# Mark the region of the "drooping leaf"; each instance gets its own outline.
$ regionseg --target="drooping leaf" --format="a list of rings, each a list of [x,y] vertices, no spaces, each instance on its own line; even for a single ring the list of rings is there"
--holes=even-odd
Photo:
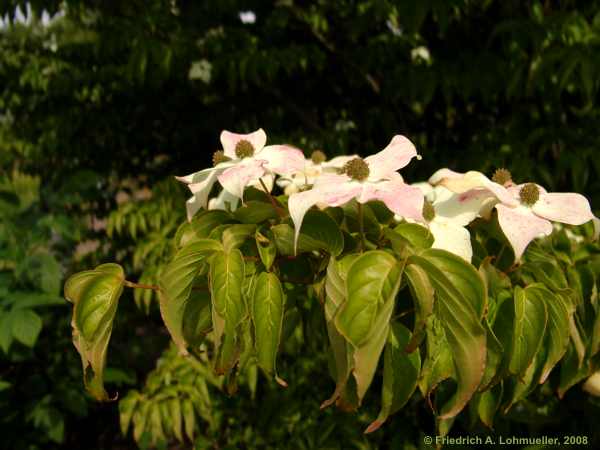
[[[405,222],[396,226],[393,230],[394,232],[404,238],[413,248],[420,250],[429,249],[433,245],[434,237],[429,229],[421,225],[412,223]]]
[[[365,252],[354,261],[349,269],[346,281],[347,300],[342,304],[335,318],[335,324],[338,331],[355,347],[360,347],[367,341],[372,332],[376,332],[374,324],[389,298],[394,298],[398,290],[400,281],[401,267],[395,258],[383,251],[374,250]]]
[[[73,342],[81,357],[84,371],[84,381],[87,389],[97,400],[108,400],[109,398],[104,388],[103,377],[107,349],[119,298],[123,289],[125,278],[123,270],[118,264],[103,264],[92,270],[79,273],[72,276],[66,281],[64,291],[66,299],[73,303],[73,317],[71,323],[73,330]]]
[[[178,230],[174,239],[178,247],[182,247],[195,240],[208,238],[211,232],[217,227],[224,224],[233,222],[233,218],[228,212],[220,210],[212,210],[208,211],[203,211],[195,215],[190,222],[184,223]]]
[[[270,219],[276,219],[278,215],[277,211],[273,205],[269,202],[252,200],[247,202],[233,213],[233,217],[237,220],[245,224],[258,224]]]
[[[541,347],[548,318],[547,308],[545,302],[539,289],[527,287],[523,289],[517,286],[514,292],[514,305],[515,317],[512,337],[511,356],[509,366],[509,370],[513,375],[522,376],[532,363],[535,356]]]
[[[547,355],[543,365],[539,382],[543,383],[547,378],[553,368],[562,358],[566,352],[569,341],[569,325],[573,310],[569,308],[563,299],[561,295],[555,295],[543,285],[530,285],[525,290],[533,295],[534,292],[545,302],[548,315],[548,318],[544,341],[547,348]]]
[[[179,250],[171,261],[164,269],[161,274],[159,284],[159,304],[162,318],[181,354],[187,354],[188,343],[183,333],[184,320],[193,284],[199,272],[201,267],[214,252],[221,251],[222,247],[219,242],[207,239],[196,239]]]
[[[182,333],[186,343],[193,347],[197,347],[203,342],[206,335],[212,327],[212,320],[210,294],[207,287],[203,287],[202,290],[192,291],[186,304],[183,316]]]
[[[430,249],[424,251],[418,256],[410,256],[409,262],[420,266],[427,274],[436,293],[435,312],[443,325],[447,341],[452,350],[457,386],[455,394],[444,406],[440,412],[440,419],[452,418],[459,413],[477,389],[483,376],[486,359],[486,334],[481,322],[487,299],[487,292],[480,276],[474,267],[461,258],[442,250]]]
[[[356,384],[356,393],[359,407],[371,383],[375,374],[381,354],[387,340],[390,328],[390,321],[395,302],[395,291],[393,295],[389,295],[378,312],[373,324],[373,331],[361,345],[353,349],[352,356],[352,371]]]
[[[315,210],[310,210],[305,216],[301,228],[297,248],[299,253],[317,250],[324,250],[334,256],[338,256],[342,252],[344,244],[343,236],[339,226],[329,215],[324,212]],[[286,255],[294,255],[294,230],[290,225],[284,224],[280,224],[271,227],[279,253]]]
[[[266,270],[270,270],[273,263],[277,254],[277,248],[275,244],[273,234],[270,229],[257,229],[255,234],[255,238],[258,251],[261,260],[266,269]]]
[[[432,314],[434,301],[434,290],[428,277],[426,272],[422,268],[417,265],[408,265],[404,271],[414,301],[415,309],[415,314],[414,329],[411,338],[405,350],[409,353],[414,351],[421,343],[425,335],[425,327],[426,319]]]
[[[240,350],[238,334],[238,327],[247,314],[247,310],[243,294],[243,289],[245,277],[245,266],[242,254],[237,248],[228,252],[223,251],[215,253],[210,260],[210,267],[209,278],[212,304],[213,330],[215,334],[215,344],[217,349],[215,361],[215,367],[218,373],[227,373],[237,360]]]
[[[428,398],[433,390],[443,381],[454,376],[455,371],[451,348],[448,343],[443,326],[439,318],[434,314],[426,318],[426,356],[424,360],[419,381],[419,388],[423,396]]]
[[[334,324],[333,320],[337,311],[346,300],[346,281],[348,270],[351,265],[359,255],[351,254],[338,261],[333,257],[330,258],[327,269],[327,274],[325,282],[325,302],[324,309],[328,335],[334,358],[336,387],[334,392],[330,398],[321,404],[321,408],[325,408],[337,400],[342,394],[352,370],[352,347],[337,330]]]
[[[223,245],[225,251],[229,251],[239,247],[243,244],[245,240],[253,236],[256,230],[256,225],[252,224],[235,224],[227,227],[223,232],[221,238]]]
[[[502,400],[503,388],[503,384],[499,384],[479,394],[479,400],[477,404],[477,411],[480,419],[488,428],[492,428],[495,415],[499,409]]]
[[[263,272],[258,277],[255,285],[252,306],[252,320],[254,324],[256,352],[259,366],[265,370],[268,374],[274,374],[277,378],[276,367],[276,358],[280,341],[284,309],[285,298],[282,286],[276,275],[272,273]]]
[[[384,353],[384,364],[382,394],[382,404],[380,412],[376,420],[371,423],[365,431],[366,434],[375,431],[386,421],[389,416],[399,410],[410,398],[416,388],[421,366],[420,352],[407,353],[405,349],[411,340],[411,332],[400,323],[394,322],[391,326]]]

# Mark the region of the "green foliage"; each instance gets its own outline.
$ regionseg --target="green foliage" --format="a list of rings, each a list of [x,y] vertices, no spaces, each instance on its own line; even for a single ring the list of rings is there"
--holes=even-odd
[[[296,312],[307,329],[300,333],[330,344],[330,371],[336,386],[332,396],[321,404],[322,408],[334,403],[344,409],[371,408],[373,384],[381,386],[380,414],[371,415],[366,431],[372,433],[409,402],[424,402],[415,389],[430,401],[436,418],[437,434],[446,435],[463,414],[473,415],[487,427],[521,403],[529,400],[538,391],[564,393],[600,368],[596,354],[600,349],[594,291],[598,244],[586,241],[587,226],[569,229],[584,245],[558,234],[532,244],[521,265],[502,271],[487,257],[475,266],[444,250],[431,248],[431,240],[418,225],[390,223],[384,215],[373,216],[375,233],[362,233],[353,221],[353,208],[310,212],[309,226],[301,229],[297,252],[293,254],[293,233],[286,216],[265,215],[256,225],[239,222],[252,213],[248,209],[243,217],[223,211],[202,211],[174,235],[172,246],[180,248],[161,272],[159,287],[162,317],[180,353],[192,363],[214,371],[215,386],[233,395],[244,382],[253,396],[257,389],[257,366],[283,386],[296,382],[282,371],[280,362],[301,352],[302,347],[288,350],[298,338]],[[154,401],[133,393],[122,406],[123,430],[131,419],[134,423],[134,437],[142,447],[184,439],[181,431],[185,401],[176,393]],[[493,255],[501,237],[491,227],[475,222],[471,231],[484,253]],[[568,272],[579,279],[580,292],[565,283]],[[370,250],[346,244],[346,236]],[[264,245],[271,247],[268,257],[261,253]],[[76,280],[90,277],[84,272],[71,278]],[[264,198],[252,204],[269,203],[274,199]],[[588,316],[578,318],[577,305]],[[286,238],[279,230],[290,228]],[[584,278],[577,274],[577,260]],[[538,264],[547,270],[536,270],[534,264]]]
[[[270,134],[307,150],[322,149],[330,156],[381,147],[383,137],[403,131],[427,157],[405,176],[415,180],[446,164],[453,169],[510,167],[517,182],[535,179],[551,190],[584,192],[597,205],[600,195],[598,148],[599,2],[382,2],[378,1],[258,4],[218,2],[7,1],[0,8],[2,17],[14,18],[15,6],[30,4],[35,17],[28,25],[16,22],[0,30],[0,360],[0,410],[11,411],[0,420],[2,435],[17,448],[53,448],[69,437],[71,447],[90,446],[77,436],[98,435],[98,446],[114,447],[115,408],[91,409],[79,389],[76,352],[64,352],[70,332],[60,288],[63,276],[113,259],[142,284],[158,286],[168,261],[191,241],[207,238],[220,224],[258,225],[251,235],[216,230],[217,240],[229,234],[228,248],[238,247],[244,256],[246,315],[233,345],[240,350],[238,368],[255,358],[249,301],[257,274],[268,271],[280,279],[286,299],[277,366],[291,387],[285,392],[269,387],[270,399],[281,410],[282,398],[289,403],[281,421],[248,425],[252,438],[244,440],[242,426],[224,425],[230,445],[251,447],[288,444],[291,436],[307,448],[341,445],[326,434],[334,422],[347,447],[367,448],[367,442],[395,444],[385,428],[403,429],[403,423],[429,428],[406,411],[424,403],[417,392],[392,423],[365,440],[356,431],[376,418],[369,409],[362,418],[345,422],[329,411],[313,413],[329,385],[322,381],[310,395],[293,384],[312,387],[315,379],[325,380],[325,368],[307,362],[297,378],[284,371],[286,358],[331,347],[333,380],[342,379],[337,405],[350,410],[354,404],[351,346],[335,328],[335,311],[346,298],[345,286],[358,231],[356,214],[349,210],[340,218],[340,208],[326,212],[344,231],[316,222],[311,235],[309,215],[298,258],[293,259],[293,230],[270,203],[253,199],[233,214],[211,211],[178,228],[184,216],[183,190],[166,178],[206,163],[217,146],[214,129],[249,130],[268,122]],[[600,338],[597,298],[598,252],[596,244],[573,242],[563,231],[529,249],[523,265],[513,269],[509,249],[495,262],[503,239],[479,231],[474,262],[487,286],[487,303],[471,303],[485,334],[485,370],[468,408],[485,425],[515,431],[548,429],[550,420],[581,430],[567,415],[593,417],[599,407],[577,386],[596,370]],[[414,331],[407,347],[424,361],[419,383],[439,412],[447,403],[458,375],[448,348],[448,324],[434,319],[445,307],[427,271],[415,263],[406,265],[392,318],[392,330],[401,324]],[[108,377],[126,367],[142,378],[165,343],[157,337],[159,290],[135,288],[132,298],[148,315],[140,320],[130,308],[127,290],[116,319],[107,383],[120,379]],[[400,261],[431,246],[431,236],[412,223],[391,230],[375,204],[365,207],[365,227],[370,245],[391,249]],[[530,351],[512,343],[517,287],[545,300],[548,318],[535,359],[519,359]],[[213,350],[208,292],[192,287],[178,331],[189,348]],[[261,408],[244,399],[227,410],[234,417],[240,407],[251,416]],[[513,357],[524,371],[518,384],[506,381]],[[454,423],[455,429],[477,432],[461,412]],[[256,15],[256,23],[242,23],[238,12],[250,8]],[[183,422],[183,436],[198,435],[198,422]],[[39,20],[43,10],[64,13],[47,25]],[[208,284],[207,273],[197,273],[192,281],[197,288]],[[165,440],[180,438],[174,429],[162,423]],[[295,346],[286,342],[309,331],[312,337]],[[527,330],[531,306],[519,313]],[[183,416],[190,417],[191,400],[180,405]],[[90,244],[91,252],[73,251],[78,243]],[[482,330],[476,325],[467,333],[481,340]],[[367,393],[362,411],[378,401]],[[371,390],[379,393],[380,374],[376,372]],[[589,229],[573,230],[577,237],[590,238]],[[150,409],[156,424],[165,408]],[[143,342],[143,351],[120,343]],[[459,283],[461,297],[472,292]],[[127,201],[116,200],[118,192],[127,193]],[[315,284],[304,290],[294,282]],[[543,294],[529,286],[544,284]],[[440,295],[454,299],[451,288]],[[552,392],[566,399],[558,404]]]

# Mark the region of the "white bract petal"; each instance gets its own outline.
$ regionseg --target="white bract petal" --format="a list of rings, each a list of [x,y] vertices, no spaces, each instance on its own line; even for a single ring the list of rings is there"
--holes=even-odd
[[[509,207],[499,203],[496,207],[498,214],[498,221],[502,230],[514,251],[516,261],[520,260],[526,248],[533,239],[551,234],[553,230],[552,224],[547,220],[539,217],[534,214],[531,209],[524,206],[519,206],[515,208]]]
[[[238,206],[239,200],[238,198],[227,191],[226,190],[222,190],[217,197],[210,199],[208,203],[208,210],[223,210],[232,212],[236,210]]]
[[[238,159],[235,150],[238,143],[245,140],[252,144],[255,153],[261,151],[265,145],[267,140],[266,132],[261,128],[249,134],[241,134],[235,133],[225,130],[221,131],[220,139],[225,155],[226,156],[232,159]]]
[[[218,179],[223,188],[233,195],[243,200],[243,195],[245,187],[255,182],[265,174],[264,161],[252,159],[249,158],[248,160],[244,160],[238,164],[225,170],[223,173],[218,176]]]
[[[407,137],[400,135],[395,135],[388,145],[381,151],[364,159],[364,161],[368,164],[370,173],[370,179],[376,180],[385,178],[390,174],[408,165],[412,158],[420,158],[413,143]]]
[[[473,252],[471,244],[470,234],[468,230],[462,226],[449,222],[440,221],[435,218],[429,223],[429,228],[434,237],[432,248],[445,250],[458,256],[464,259],[468,262],[471,262]]]

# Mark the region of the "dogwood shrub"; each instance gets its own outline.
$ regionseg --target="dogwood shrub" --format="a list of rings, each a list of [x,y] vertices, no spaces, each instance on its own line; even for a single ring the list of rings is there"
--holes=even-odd
[[[302,151],[289,145],[267,145],[267,134],[261,129],[249,134],[221,133],[222,150],[214,153],[214,166],[180,178],[194,195],[187,201],[188,221],[180,225],[173,242],[177,252],[161,269],[159,285],[145,285],[128,281],[121,266],[111,263],[71,276],[65,284],[65,296],[73,305],[73,340],[83,362],[85,387],[99,400],[111,400],[102,380],[106,354],[120,295],[125,287],[157,290],[162,318],[180,354],[192,358],[209,357],[215,372],[231,381],[238,373],[259,367],[282,386],[295,382],[291,375],[284,381],[276,369],[279,346],[317,305],[329,346],[332,391],[324,394],[322,407],[336,404],[346,409],[358,409],[375,377],[382,377],[380,413],[366,430],[372,433],[415,394],[429,400],[441,434],[447,433],[455,417],[469,404],[472,412],[488,427],[499,410],[504,412],[523,399],[539,384],[547,383],[560,397],[574,385],[585,380],[584,388],[597,396],[600,331],[596,277],[600,271],[600,249],[595,243],[597,222],[585,197],[575,193],[550,193],[533,181],[517,182],[506,168],[499,168],[490,179],[478,171],[460,173],[441,168],[426,182],[409,184],[398,171],[421,157],[407,137],[396,135],[383,150],[365,158],[354,155],[328,159],[320,150],[306,159]]]

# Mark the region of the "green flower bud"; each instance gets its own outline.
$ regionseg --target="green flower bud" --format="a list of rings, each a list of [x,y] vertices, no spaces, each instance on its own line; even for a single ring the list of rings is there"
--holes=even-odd
[[[492,177],[492,181],[499,184],[504,186],[507,183],[512,181],[512,177],[511,172],[504,168],[498,168],[494,173]]]
[[[424,219],[428,222],[432,221],[435,217],[435,211],[432,203],[426,199],[424,201],[422,214],[423,214]]]
[[[319,164],[323,163],[326,159],[326,156],[324,152],[320,150],[314,150],[311,156],[311,159],[314,164]]]
[[[368,178],[370,172],[367,163],[361,158],[355,158],[345,163],[341,173],[344,173],[354,180],[363,181]]]
[[[536,184],[532,183],[528,183],[522,187],[519,192],[520,199],[523,204],[530,206],[534,205],[539,199],[540,193],[539,189]]]
[[[255,151],[254,147],[250,141],[246,140],[240,140],[236,145],[235,149],[235,153],[237,157],[241,159],[244,158],[253,156]]]
[[[213,152],[212,163],[213,161],[213,166],[217,166],[218,164],[224,162],[229,161],[232,159],[230,158],[224,154],[224,151],[220,150]]]

